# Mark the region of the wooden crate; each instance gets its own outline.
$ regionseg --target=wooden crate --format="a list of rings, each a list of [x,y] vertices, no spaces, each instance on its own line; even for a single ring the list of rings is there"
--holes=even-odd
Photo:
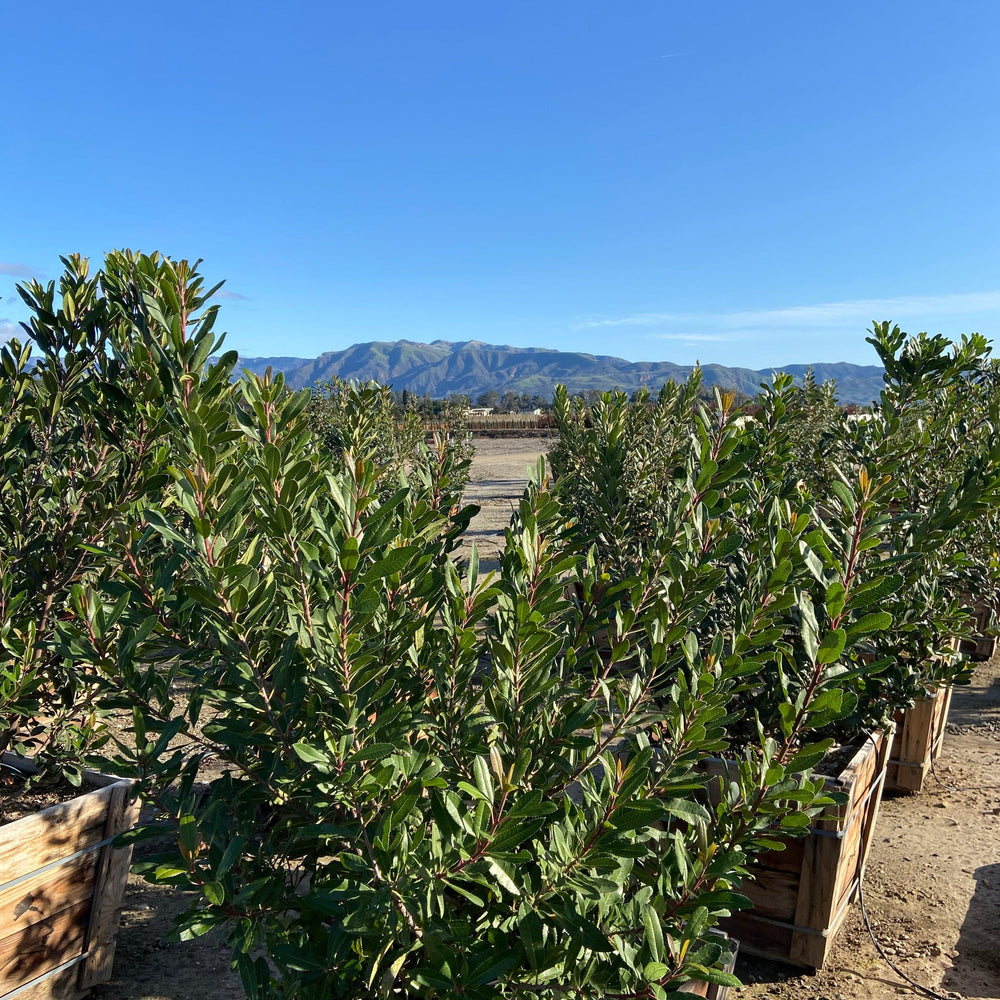
[[[788,838],[786,850],[760,854],[751,867],[752,879],[744,881],[740,891],[751,899],[754,909],[740,912],[722,921],[720,926],[740,940],[741,951],[809,968],[822,968],[851,903],[858,894],[876,822],[886,770],[890,740],[885,733],[878,732],[857,750],[838,778],[827,778],[827,789],[848,795],[847,803],[829,806],[815,819],[804,838]],[[719,761],[719,774],[734,763]]]
[[[978,634],[970,639],[962,640],[960,647],[961,652],[976,660],[989,660],[995,652],[997,637],[988,634],[988,630],[991,626],[993,615],[992,607],[982,601],[975,601],[973,605],[976,627]]]
[[[90,772],[88,782],[96,788],[67,801],[0,827],[0,998],[16,996],[17,1000],[77,1000],[91,987],[110,980],[116,935],[131,856],[131,847],[113,850],[111,841],[138,821],[138,803],[128,802],[129,782]]]
[[[890,752],[886,776],[885,791],[920,791],[933,762],[941,753],[953,687],[949,685],[938,690],[935,695],[918,701],[911,707],[897,716],[897,726]]]

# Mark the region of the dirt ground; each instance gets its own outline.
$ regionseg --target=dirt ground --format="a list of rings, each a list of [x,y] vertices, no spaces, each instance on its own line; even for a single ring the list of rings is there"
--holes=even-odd
[[[865,901],[875,935],[892,961],[909,977],[937,995],[952,998],[1000,998],[1000,657],[978,667],[971,687],[955,690],[943,753],[923,793],[889,798],[882,805],[865,884]],[[171,920],[183,902],[167,890],[152,890],[133,875],[126,897],[112,983],[94,991],[95,1000],[239,1000],[243,995],[238,978],[228,970],[228,948],[210,937],[182,944],[167,940]],[[879,957],[862,922],[860,908],[856,902],[825,969],[816,975],[766,961],[741,958],[735,970],[746,985],[730,992],[730,1000],[880,1000],[918,994]],[[490,566],[503,539],[503,531],[522,491],[528,468],[549,445],[538,439],[479,440],[467,500],[483,506],[471,529],[485,567]]]
[[[540,455],[544,455],[554,441],[541,438],[476,439],[470,481],[465,492],[465,503],[478,504],[481,508],[466,534],[466,551],[474,542],[479,550],[481,567],[486,570],[496,568],[498,551],[503,547],[504,532],[523,492],[531,468],[535,466]]]

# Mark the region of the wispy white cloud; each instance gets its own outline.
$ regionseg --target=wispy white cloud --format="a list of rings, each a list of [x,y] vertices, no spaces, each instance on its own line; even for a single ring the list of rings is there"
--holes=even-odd
[[[736,339],[732,336],[720,334],[680,333],[660,333],[651,335],[652,339],[668,341],[675,341],[687,343],[718,342],[730,342]]]
[[[24,335],[23,331],[19,324],[8,319],[0,318],[0,343],[4,343],[16,336],[23,339]]]
[[[974,293],[853,300],[767,309],[700,313],[641,313],[614,318],[600,317],[587,318],[575,325],[577,329],[609,327],[647,327],[696,326],[701,330],[729,331],[733,332],[788,328],[835,328],[889,318],[895,322],[937,320],[947,317],[979,316],[1000,312],[1000,291]],[[652,334],[659,339],[668,339],[667,333]]]
[[[245,295],[224,289],[220,289],[216,294],[216,297],[225,301],[247,301],[249,297]]]
[[[0,275],[5,275],[13,277],[22,278],[32,277],[36,270],[24,264],[13,262],[0,261]]]

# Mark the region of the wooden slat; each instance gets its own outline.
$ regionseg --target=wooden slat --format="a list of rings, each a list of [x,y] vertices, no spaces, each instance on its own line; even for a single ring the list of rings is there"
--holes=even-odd
[[[935,730],[931,756],[932,761],[938,759],[942,751],[947,722],[954,688],[950,685],[944,689],[939,705],[937,717],[935,721]]]
[[[797,873],[801,870],[806,838],[796,838],[785,841],[786,846],[784,850],[769,851],[758,856],[753,860],[756,868]]]
[[[81,991],[110,978],[114,944],[131,855],[131,847],[114,851],[110,843],[93,850],[97,845],[132,827],[138,819],[138,803],[128,803],[130,783],[97,774],[87,775],[88,783],[104,786],[0,828],[0,867],[5,881],[0,885],[0,997],[27,985],[17,1000],[70,1000],[85,995]],[[86,961],[74,962],[90,949]]]
[[[873,782],[880,779],[882,749],[887,740],[885,734],[876,733],[874,746],[870,740],[862,744],[837,778],[828,778],[826,784],[830,791],[841,792],[848,795],[848,802],[839,806],[829,806],[813,821],[812,828],[835,833],[845,831],[854,813],[869,795]]]
[[[90,900],[63,910],[49,918],[32,925],[23,934],[10,936],[0,941],[0,997],[6,996],[9,992],[82,953],[89,919]]]
[[[86,994],[77,988],[76,983],[78,968],[76,964],[58,971],[52,971],[46,973],[30,984],[20,987],[14,1000],[81,1000]]]
[[[799,897],[800,873],[779,872],[767,869],[759,869],[754,866],[751,880],[744,880],[740,889],[754,904],[754,913],[770,918],[791,922],[794,918]]]
[[[997,639],[992,636],[980,636],[976,638],[973,655],[981,659],[991,659],[995,651]]]
[[[0,941],[12,935],[21,934],[31,925],[44,921],[64,909],[90,900],[93,896],[97,855],[94,851],[55,868],[48,869],[0,892]]]
[[[789,927],[770,923],[757,917],[752,912],[742,911],[725,920],[726,930],[730,935],[740,941],[741,952],[765,957],[780,961],[787,961],[790,951],[793,931]]]
[[[899,761],[920,763],[929,757],[936,707],[940,699],[936,696],[921,699],[905,711],[900,741]]]
[[[865,828],[863,823],[859,821],[852,824],[839,844],[838,868],[823,926],[827,926],[833,915],[850,895],[856,879],[860,873],[863,855],[865,851]]]
[[[817,836],[807,837],[803,862],[799,881],[797,902],[793,915],[793,923],[798,926],[821,930],[826,927],[833,908],[838,882],[839,868],[842,857],[842,841],[836,838]]]
[[[888,766],[886,780],[887,789],[894,791],[918,792],[922,790],[928,772],[930,767],[929,762],[921,764],[910,764],[891,761]]]
[[[110,844],[103,849],[98,869],[95,905],[92,912],[87,941],[88,958],[80,970],[78,985],[83,990],[111,979],[116,937],[132,853],[132,845],[116,849]],[[105,836],[110,838],[132,828],[138,820],[139,801],[129,802],[130,785],[123,783],[113,786],[115,794],[109,805]]]
[[[49,863],[71,854],[102,839],[106,818],[107,804],[115,793],[116,784],[84,794],[66,803],[59,804],[0,827],[0,867],[4,880],[0,890],[9,882],[28,874]]]

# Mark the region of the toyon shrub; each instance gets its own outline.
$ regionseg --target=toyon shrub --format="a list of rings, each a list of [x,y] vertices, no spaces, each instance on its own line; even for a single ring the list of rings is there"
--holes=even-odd
[[[92,276],[87,261],[78,256],[63,258],[64,272],[57,281],[27,283],[17,289],[30,311],[30,320],[22,325],[26,340],[14,339],[0,346],[0,702],[0,750],[33,755],[44,773],[55,766],[78,783],[80,754],[100,741],[99,683],[89,665],[66,656],[56,639],[62,623],[79,613],[85,588],[118,564],[111,550],[137,520],[146,501],[163,496],[169,459],[168,412],[162,390],[167,355],[147,338],[149,317],[140,289],[168,297],[176,286],[184,288],[183,310],[197,317],[201,335],[168,355],[176,380],[204,364],[216,313],[197,273],[186,265],[125,253],[110,254],[102,271]],[[207,399],[221,388],[206,380],[200,390]]]
[[[905,582],[882,548],[893,513],[891,466],[848,468],[821,504],[796,472],[794,437],[788,431],[794,388],[783,378],[760,394],[751,420],[726,393],[699,404],[691,387],[669,387],[656,401],[605,397],[586,428],[556,399],[565,430],[554,483],[541,460],[507,532],[497,571],[482,574],[476,555],[456,557],[474,510],[460,501],[469,463],[460,443],[410,447],[395,461],[373,387],[342,385],[318,435],[309,392],[290,393],[280,377],[231,379],[235,357],[220,354],[195,266],[126,254],[111,259],[125,397],[155,430],[157,466],[140,501],[121,506],[87,573],[71,586],[47,645],[53,657],[97,689],[100,711],[129,713],[133,726],[103,765],[133,778],[156,816],[137,836],[160,837],[161,853],[140,865],[145,878],[194,893],[177,929],[184,939],[217,929],[227,936],[248,997],[671,997],[690,979],[729,984],[726,941],[711,928],[745,900],[736,890],[753,856],[802,831],[830,799],[811,770],[852,717],[885,714],[858,696],[890,671],[875,642],[891,632],[891,615],[880,608]],[[738,760],[725,780],[710,777],[704,763],[723,754]],[[113,447],[132,449],[129,423]]]
[[[704,547],[703,559],[715,562],[721,575],[704,602],[706,613],[692,628],[701,647],[743,656],[751,647],[744,632],[766,606],[775,618],[753,654],[756,676],[735,694],[733,737],[746,744],[756,742],[758,725],[768,734],[791,739],[810,704],[817,734],[855,743],[941,684],[968,681],[969,665],[950,651],[951,639],[969,632],[973,597],[983,591],[996,560],[996,516],[1000,469],[999,402],[986,339],[974,334],[954,346],[943,337],[910,338],[888,323],[875,324],[870,339],[886,369],[884,392],[861,420],[830,405],[830,387],[797,386],[780,374],[748,406],[737,408],[728,394],[717,392],[714,410],[698,402],[699,372],[683,385],[667,384],[659,395],[610,393],[588,408],[557,388],[555,410],[560,436],[551,453],[561,495],[575,520],[571,532],[604,571],[611,603],[629,599],[617,582],[647,563],[663,568],[661,583],[679,579],[672,565],[685,542],[677,527],[689,515],[709,526],[713,545]],[[817,704],[827,707],[821,724]]]

